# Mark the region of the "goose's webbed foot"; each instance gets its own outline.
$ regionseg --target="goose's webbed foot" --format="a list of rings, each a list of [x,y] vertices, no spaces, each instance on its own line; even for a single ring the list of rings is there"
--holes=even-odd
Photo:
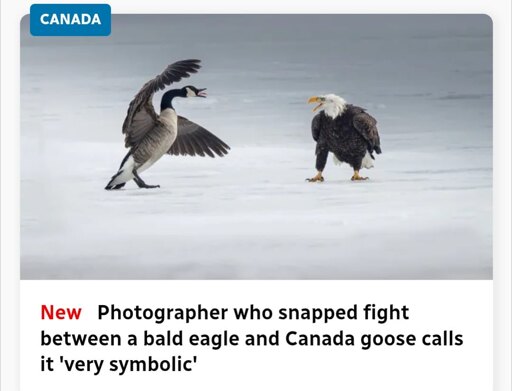
[[[134,178],[135,183],[137,184],[139,188],[144,188],[148,189],[153,188],[160,188],[160,185],[149,185],[144,182],[140,177],[136,171],[137,170],[133,170]]]
[[[145,184],[139,184],[136,180],[137,185],[141,188],[151,189],[154,188],[160,188],[160,185],[148,185],[144,183]]]

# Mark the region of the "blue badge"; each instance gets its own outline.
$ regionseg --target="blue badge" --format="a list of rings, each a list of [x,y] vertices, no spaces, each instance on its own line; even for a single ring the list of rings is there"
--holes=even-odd
[[[37,36],[106,36],[110,35],[111,29],[111,7],[107,4],[32,4],[30,10],[30,31],[32,35]]]

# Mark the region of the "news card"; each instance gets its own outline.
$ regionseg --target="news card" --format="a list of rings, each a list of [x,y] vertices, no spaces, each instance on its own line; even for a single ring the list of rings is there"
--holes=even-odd
[[[19,390],[164,389],[196,390],[327,389],[376,390],[493,390],[494,359],[493,274],[496,270],[493,223],[493,174],[497,155],[493,129],[493,47],[496,37],[492,17],[485,13],[310,12],[190,12],[163,10],[113,2],[106,4],[33,4],[19,20],[19,208]]]

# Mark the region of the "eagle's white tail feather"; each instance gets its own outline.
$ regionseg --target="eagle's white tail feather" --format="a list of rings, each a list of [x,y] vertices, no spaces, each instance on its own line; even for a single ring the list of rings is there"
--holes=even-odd
[[[367,151],[362,161],[362,167],[369,169],[373,167],[374,167],[373,159],[372,158],[369,152]]]
[[[374,166],[373,160],[371,157],[371,156],[368,151],[367,151],[362,161],[362,167],[368,169],[373,168]],[[333,156],[333,160],[335,165],[342,165],[343,161],[342,163],[334,154]]]

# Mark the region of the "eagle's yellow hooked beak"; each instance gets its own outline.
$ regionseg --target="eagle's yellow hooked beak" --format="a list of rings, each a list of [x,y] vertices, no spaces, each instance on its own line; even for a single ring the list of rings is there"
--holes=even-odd
[[[309,98],[308,103],[320,103],[315,107],[313,108],[313,112],[314,112],[320,108],[323,104],[323,100],[321,97],[313,96]]]

